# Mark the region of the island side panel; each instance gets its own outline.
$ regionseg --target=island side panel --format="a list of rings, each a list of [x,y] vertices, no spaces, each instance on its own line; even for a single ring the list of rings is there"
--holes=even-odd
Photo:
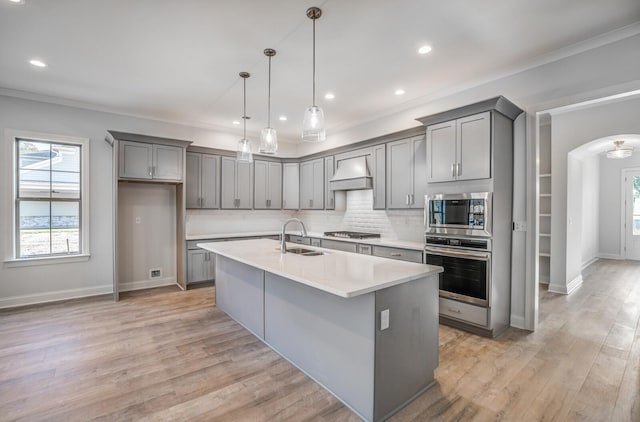
[[[216,254],[216,292],[215,297],[216,305],[231,317],[264,341],[264,272],[255,268]]]
[[[265,342],[282,355],[339,398],[360,416],[369,421],[373,421],[375,322],[374,310],[375,294],[371,293],[347,299],[318,290],[270,273],[265,273]]]
[[[434,383],[434,371],[438,364],[438,321],[439,315],[438,304],[438,275],[433,275],[375,292],[376,329],[375,360],[375,421],[383,420],[396,412],[416,396]],[[389,309],[389,328],[381,330],[381,312]]]

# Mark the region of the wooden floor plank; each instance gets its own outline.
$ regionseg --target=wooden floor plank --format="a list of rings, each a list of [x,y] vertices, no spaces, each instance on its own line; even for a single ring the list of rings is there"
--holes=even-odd
[[[106,298],[83,299],[0,311],[0,421],[103,421],[124,420],[171,421],[178,420],[201,421],[219,420],[260,421],[355,421],[360,419],[338,400],[212,305],[216,289],[208,287],[182,292],[172,287],[124,294],[117,304]],[[498,339],[486,339],[444,326],[440,326],[440,363],[436,373],[436,384],[397,414],[390,421],[495,421],[563,421],[567,420],[640,421],[640,263],[602,260],[586,269],[583,286],[569,297],[540,290],[540,327],[534,334],[511,328]]]

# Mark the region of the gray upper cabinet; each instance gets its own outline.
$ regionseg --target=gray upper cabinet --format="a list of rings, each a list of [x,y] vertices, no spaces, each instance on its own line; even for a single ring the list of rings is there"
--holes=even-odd
[[[372,157],[373,165],[373,209],[386,209],[386,146],[384,145],[378,145],[373,147]]]
[[[179,181],[183,181],[183,160],[184,148],[159,144],[155,144],[127,141],[120,141],[119,146],[119,177],[126,179]]]
[[[301,200],[300,209],[315,209],[320,210],[324,208],[324,160],[320,157],[319,159],[303,162],[300,165],[300,175],[301,183],[300,196]]]
[[[282,164],[277,162],[254,160],[254,209],[282,209]]]
[[[227,209],[252,209],[253,187],[253,163],[237,162],[235,158],[223,156],[221,159],[221,207]]]
[[[324,158],[325,166],[324,173],[325,171],[325,196],[324,201],[325,209],[331,210],[335,209],[335,195],[334,191],[329,189],[329,183],[330,179],[334,176],[335,170],[335,160],[334,156],[329,156]]]
[[[419,136],[411,138],[404,139],[387,144],[386,156],[387,162],[386,172],[387,180],[387,189],[386,194],[387,208],[394,209],[423,208],[427,185],[426,178],[426,144],[424,136]]]
[[[282,205],[283,209],[298,210],[299,208],[300,177],[299,170],[299,163],[283,163],[283,203]]]
[[[437,182],[491,178],[491,112],[484,112],[455,120],[445,122],[427,127],[427,182]]]
[[[186,163],[186,208],[199,208],[214,209],[220,207],[220,157],[215,155],[187,152]]]

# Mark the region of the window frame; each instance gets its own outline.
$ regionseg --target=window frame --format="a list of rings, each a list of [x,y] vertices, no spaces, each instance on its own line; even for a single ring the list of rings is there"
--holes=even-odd
[[[6,162],[5,192],[10,192],[7,196],[8,207],[4,209],[7,216],[5,223],[7,228],[6,232],[11,234],[5,238],[5,266],[44,265],[42,264],[87,261],[90,256],[89,230],[90,213],[89,178],[90,139],[72,136],[51,134],[21,130],[7,129],[5,133],[6,143]],[[18,220],[19,192],[19,150],[18,146],[20,140],[76,146],[80,146],[80,196],[78,200],[79,206],[79,253],[65,254],[55,254],[28,256],[23,257],[19,255],[19,224]],[[55,202],[55,198],[50,198],[50,202]]]

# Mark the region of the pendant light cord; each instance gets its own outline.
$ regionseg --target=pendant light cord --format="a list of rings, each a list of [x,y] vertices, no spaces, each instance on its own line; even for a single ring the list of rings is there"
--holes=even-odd
[[[243,78],[243,139],[247,140],[246,139],[246,122],[247,118],[246,113],[246,78]]]
[[[314,17],[313,22],[313,92],[312,96],[313,100],[313,107],[316,107],[316,104],[315,100],[316,96],[316,91],[315,87],[316,83],[316,71],[315,67],[316,67],[315,63],[316,55],[315,48],[316,44],[315,39],[315,26],[316,20]]]
[[[269,56],[268,75],[268,81],[269,79],[268,86],[268,127],[271,128],[270,119],[270,114],[271,94],[271,56]]]

